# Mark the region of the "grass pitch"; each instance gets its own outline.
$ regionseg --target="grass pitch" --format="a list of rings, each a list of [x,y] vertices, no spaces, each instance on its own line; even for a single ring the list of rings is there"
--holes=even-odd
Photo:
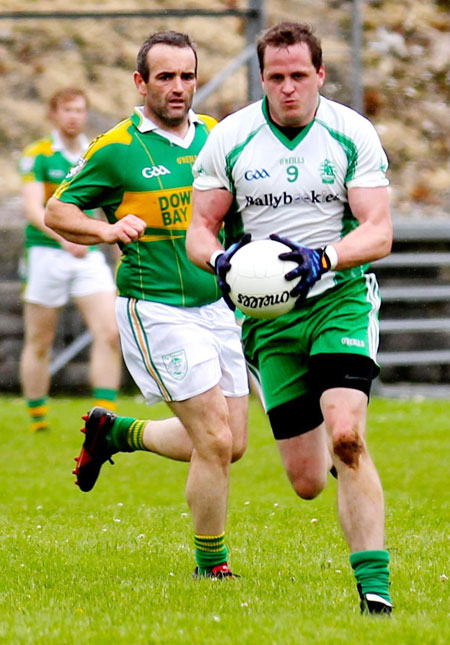
[[[446,644],[450,642],[449,561],[449,449],[450,401],[398,401],[373,399],[369,412],[369,445],[383,481],[387,507],[387,546],[391,554],[392,597],[396,607],[392,620],[359,616],[357,595],[346,546],[336,520],[336,482],[331,478],[321,497],[309,502],[298,500],[286,480],[266,418],[255,400],[251,403],[249,448],[244,458],[233,466],[227,534],[232,566],[242,579],[224,581],[192,580],[194,564],[191,522],[183,492],[188,466],[143,453],[117,455],[115,467],[106,463],[93,492],[81,494],[71,473],[82,439],[80,418],[91,404],[89,399],[56,399],[51,401],[51,431],[31,435],[23,401],[19,398],[1,397],[2,421],[0,428],[1,527],[0,556],[0,643],[91,644],[201,643],[284,644]],[[131,396],[119,400],[120,414],[143,418],[169,416],[165,406],[150,408]]]

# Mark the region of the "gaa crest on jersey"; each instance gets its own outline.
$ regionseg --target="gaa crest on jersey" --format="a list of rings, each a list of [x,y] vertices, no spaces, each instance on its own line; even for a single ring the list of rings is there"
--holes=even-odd
[[[163,361],[166,368],[169,374],[176,380],[182,380],[186,376],[188,367],[187,358],[184,350],[180,350],[162,356]]]
[[[327,159],[325,159],[322,163],[320,167],[320,171],[322,180],[322,183],[327,184],[333,184],[335,180],[336,174],[335,164]]]
[[[82,156],[75,165],[71,168],[66,176],[66,180],[73,178],[75,176],[82,170],[86,163],[86,159]]]
[[[142,174],[145,178],[149,179],[165,175],[171,174],[171,171],[163,165],[159,164],[154,166],[146,167],[142,170]]]
[[[244,173],[244,177],[246,181],[251,181],[261,179],[268,178],[271,176],[270,175],[266,169],[262,168],[263,169],[256,169],[248,170]]]

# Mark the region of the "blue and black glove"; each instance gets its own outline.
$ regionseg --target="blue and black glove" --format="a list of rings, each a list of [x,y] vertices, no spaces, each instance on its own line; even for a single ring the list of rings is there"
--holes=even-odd
[[[289,247],[293,251],[280,254],[279,259],[291,261],[298,263],[298,267],[288,272],[285,276],[286,280],[290,281],[300,277],[300,282],[291,290],[291,296],[297,297],[295,308],[299,307],[306,298],[310,290],[323,274],[330,270],[331,266],[331,262],[324,248],[318,249],[311,249],[295,242],[288,238],[282,237],[276,234],[271,234],[270,239],[284,244]]]
[[[222,295],[226,303],[233,312],[236,308],[229,296],[230,288],[226,280],[226,275],[231,267],[230,261],[233,255],[241,248],[251,241],[251,234],[247,233],[239,240],[231,245],[228,249],[223,252],[215,252],[211,257],[209,264],[214,270],[218,278],[218,284],[222,292]]]

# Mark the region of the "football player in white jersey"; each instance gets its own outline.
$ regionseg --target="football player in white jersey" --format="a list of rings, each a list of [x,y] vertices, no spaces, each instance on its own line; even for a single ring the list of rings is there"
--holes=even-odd
[[[390,615],[392,606],[389,589],[389,555],[384,546],[384,506],[382,486],[366,445],[366,415],[371,383],[379,371],[377,363],[379,294],[375,276],[366,272],[368,263],[391,252],[392,230],[386,175],[387,159],[372,123],[351,109],[319,94],[325,80],[321,46],[308,25],[283,22],[262,33],[256,44],[265,98],[227,117],[215,128],[194,165],[194,211],[186,242],[189,257],[199,267],[216,272],[226,300],[229,290],[225,279],[233,251],[246,242],[271,237],[287,244],[292,250],[282,256],[299,264],[286,278],[302,277],[292,293],[298,297],[295,310],[272,321],[245,318],[243,325],[243,337],[248,365],[262,387],[264,402],[286,472],[296,493],[305,500],[316,497],[325,486],[329,469],[337,476],[339,519],[351,552],[350,560],[356,579],[363,613]],[[218,231],[224,226],[225,250],[218,241]]]

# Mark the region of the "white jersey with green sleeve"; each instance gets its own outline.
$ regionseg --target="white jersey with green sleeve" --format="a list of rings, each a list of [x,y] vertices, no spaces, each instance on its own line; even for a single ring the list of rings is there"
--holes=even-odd
[[[291,141],[269,119],[266,97],[227,117],[215,127],[194,164],[194,188],[201,190],[224,187],[234,195],[234,206],[225,219],[225,238],[227,246],[245,233],[250,233],[253,240],[267,239],[272,232],[289,238],[311,248],[319,248],[339,240],[359,224],[352,214],[348,202],[348,189],[354,187],[376,187],[389,185],[386,176],[388,161],[374,126],[364,117],[350,108],[321,96],[315,118]],[[367,267],[357,267],[340,272],[329,271],[308,294],[314,296],[343,281],[361,275]]]

